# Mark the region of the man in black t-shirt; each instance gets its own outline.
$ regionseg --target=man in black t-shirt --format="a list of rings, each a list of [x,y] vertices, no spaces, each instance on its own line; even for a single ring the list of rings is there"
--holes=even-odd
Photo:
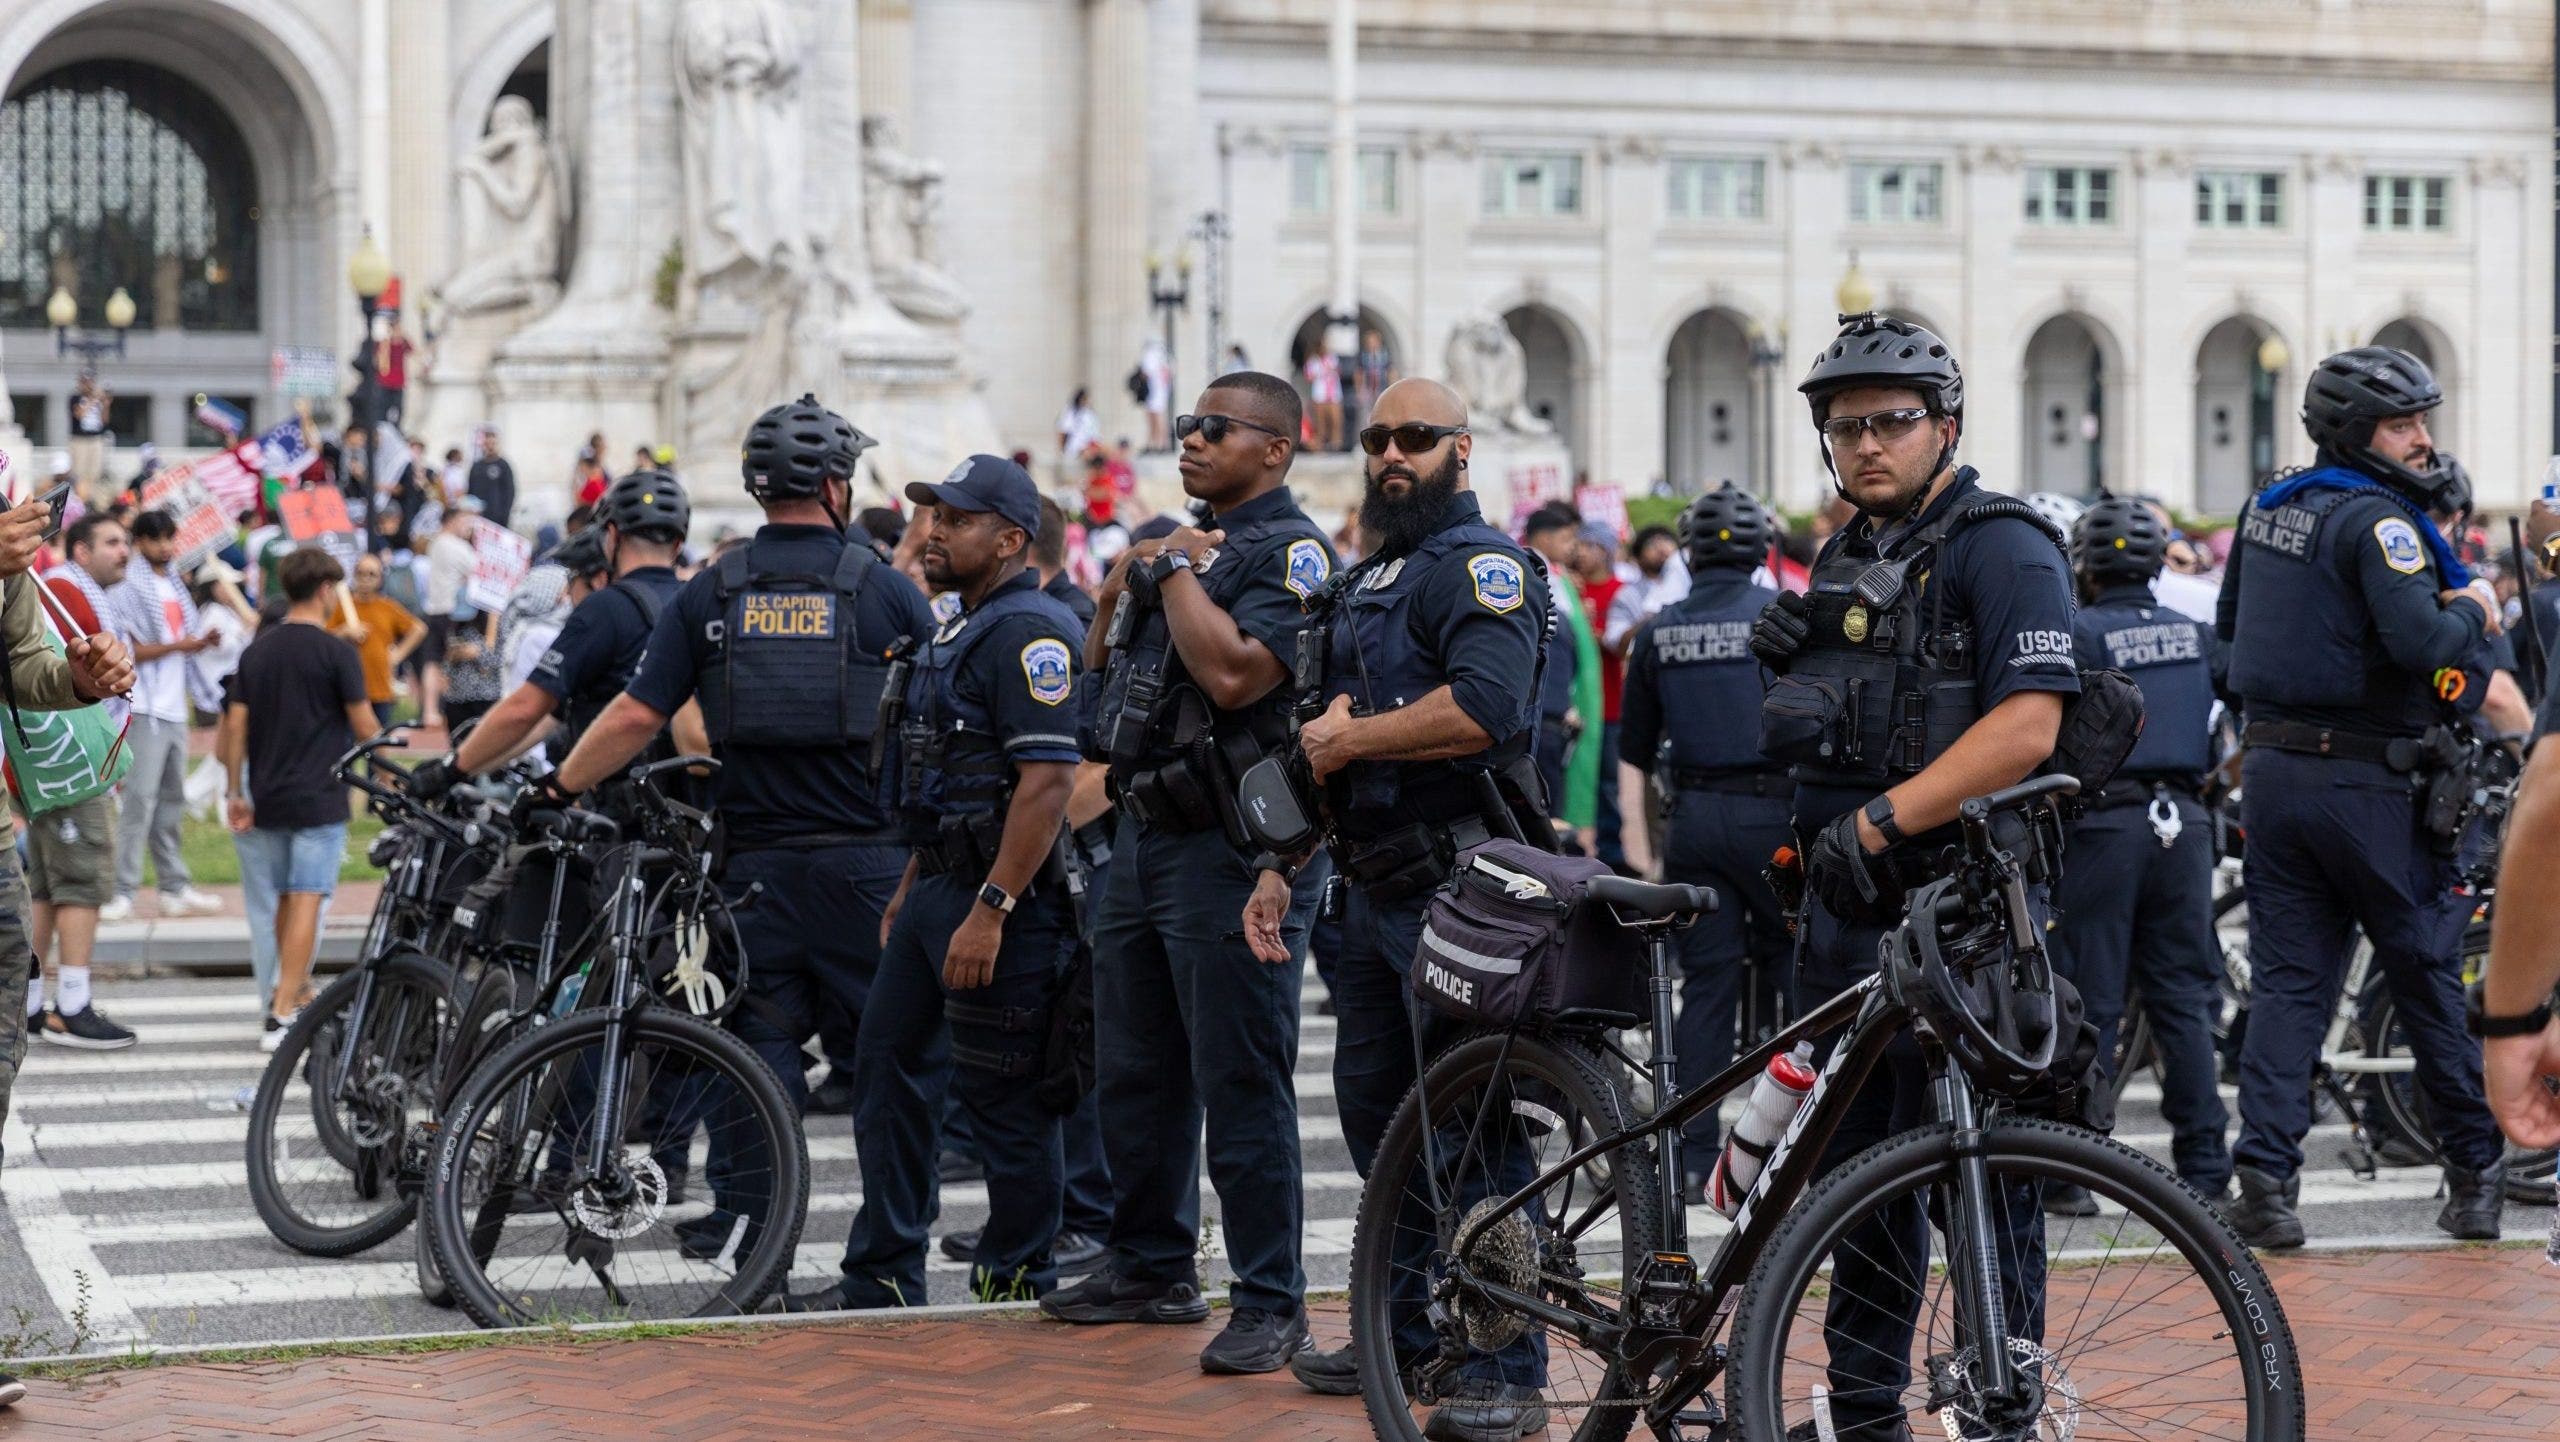
[[[241,865],[244,904],[253,931],[270,926],[279,964],[262,1046],[273,1052],[306,993],[319,922],[345,853],[349,810],[347,791],[334,774],[334,761],[375,728],[356,650],[325,629],[340,605],[344,571],[325,550],[296,550],[281,561],[277,575],[289,605],[283,619],[263,629],[243,654],[230,684],[217,745],[226,776],[227,817]]]

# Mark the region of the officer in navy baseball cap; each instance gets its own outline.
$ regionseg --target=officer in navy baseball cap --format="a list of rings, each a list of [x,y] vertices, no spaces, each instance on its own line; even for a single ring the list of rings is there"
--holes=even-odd
[[[1033,537],[1040,529],[1039,490],[1023,467],[1011,460],[985,453],[969,456],[941,483],[911,482],[904,491],[909,501],[921,507],[944,505],[969,512],[993,512]]]

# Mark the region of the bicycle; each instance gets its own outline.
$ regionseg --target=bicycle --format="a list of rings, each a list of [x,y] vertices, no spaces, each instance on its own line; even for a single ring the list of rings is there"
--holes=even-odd
[[[718,944],[743,968],[729,906],[710,879],[710,817],[665,796],[659,778],[716,762],[682,756],[632,772],[636,841],[606,817],[575,809],[533,814],[528,824],[596,848],[607,883],[599,934],[578,965],[543,983],[530,1006],[555,1018],[521,1032],[472,1067],[443,1116],[427,1181],[427,1232],[437,1263],[463,1309],[483,1326],[747,1314],[787,1276],[806,1215],[808,1163],[800,1119],[773,1074],[746,1044],[713,1021],[659,1001],[651,980],[672,973],[680,979]],[[684,1196],[688,1176],[704,1176],[716,1197],[709,1203]]]
[[[1577,1438],[1614,1442],[1642,1420],[1659,1439],[1829,1437],[1844,1414],[1927,1410],[1951,1437],[2060,1438],[2198,1431],[2275,1440],[2304,1436],[2300,1370],[2288,1325],[2258,1262],[2203,1201],[2153,1160],[2085,1129],[2024,1114],[2010,1095],[2052,1061],[2051,977],[2029,888],[2050,877],[2061,843],[2054,798],[2077,790],[2070,777],[2048,777],[1965,803],[1955,875],[1917,891],[1875,974],[1805,1012],[1703,1085],[1683,1094],[1672,1083],[1673,932],[1714,901],[1700,889],[1601,877],[1583,893],[1644,945],[1654,1037],[1647,1065],[1664,1105],[1642,1111],[1601,1036],[1611,1018],[1567,1018],[1471,1035],[1433,1058],[1390,1122],[1363,1192],[1351,1260],[1352,1331],[1369,1419],[1380,1438],[1421,1438],[1420,1408],[1472,1394],[1491,1370],[1538,1387],[1537,1421],[1563,1419]],[[1693,1222],[1678,1193],[1681,1124],[1757,1080],[1774,1058],[1837,1032],[1829,1057],[1745,1190],[1733,1219]],[[1905,1039],[1919,1047],[1935,1117],[1815,1176],[1849,1101]],[[1815,1299],[1832,1311],[1863,1304],[1917,1319],[1904,1355],[1879,1354],[1889,1394],[1840,1392]],[[1951,1243],[1948,1265],[1929,1268],[1925,1230],[1893,1296],[1863,1295],[1864,1274],[1881,1270],[1856,1239],[1888,1214],[1906,1225],[1928,1215]],[[2053,1182],[2086,1186],[2103,1204],[2098,1218],[2046,1218],[2038,1194]],[[2172,1351],[2176,1359],[2101,1357],[2095,1347],[2110,1334]]]

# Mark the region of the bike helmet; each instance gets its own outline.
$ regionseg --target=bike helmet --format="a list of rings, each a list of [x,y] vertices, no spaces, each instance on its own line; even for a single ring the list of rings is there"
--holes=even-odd
[[[2076,524],[2087,508],[2086,504],[2075,498],[2053,491],[2037,491],[2024,496],[2025,503],[2039,514],[2057,535],[2067,537],[2071,535]]]
[[[2048,953],[2019,954],[2009,943],[2004,922],[1969,919],[1957,877],[1931,882],[1910,897],[1908,920],[1885,936],[1879,955],[1892,997],[1915,1012],[1933,1037],[1986,1089],[2013,1093],[2036,1083],[2052,1067],[2059,1038],[2054,978]]]
[[[2426,364],[2407,352],[2392,347],[2372,345],[2341,351],[2320,361],[2308,379],[2300,418],[2323,460],[2359,472],[2399,488],[2425,505],[2436,506],[2443,475],[2433,457],[2424,470],[2382,457],[2370,444],[2377,424],[2389,418],[2428,412],[2443,404],[2444,394]]]
[[[1727,480],[1715,490],[1698,496],[1678,517],[1675,534],[1691,571],[1719,567],[1751,568],[1764,562],[1773,535],[1768,512],[1749,494]]]
[[[1960,368],[1947,344],[1926,328],[1873,311],[1841,317],[1843,327],[1800,384],[1799,391],[1806,396],[1817,426],[1827,417],[1828,400],[1837,392],[1861,385],[1899,385],[1918,390],[1934,412],[1961,420],[1963,412],[1963,382]]]
[[[601,527],[591,527],[565,538],[548,556],[548,560],[563,567],[572,578],[607,574],[611,568],[604,551]]]
[[[2429,503],[2431,511],[2440,516],[2454,517],[2467,515],[2474,507],[2474,493],[2467,470],[2459,460],[2450,454],[2439,451],[2434,456],[2440,479],[2433,500]]]
[[[597,528],[609,525],[622,535],[664,541],[683,541],[691,520],[689,500],[680,481],[664,471],[633,471],[614,481],[597,505]]]
[[[2125,497],[2109,497],[2086,509],[2070,532],[2070,553],[2075,573],[2088,582],[2128,581],[2146,584],[2163,569],[2170,534],[2151,504]]]
[[[851,479],[858,456],[879,443],[818,402],[813,394],[805,394],[798,400],[766,410],[750,427],[741,451],[742,472],[748,494],[760,503],[818,498],[828,479]]]

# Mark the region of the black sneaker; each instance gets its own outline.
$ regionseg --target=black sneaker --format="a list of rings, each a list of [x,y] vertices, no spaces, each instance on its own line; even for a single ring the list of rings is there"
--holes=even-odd
[[[768,1296],[757,1309],[762,1314],[801,1314],[872,1309],[907,1305],[889,1289],[875,1284],[858,1284],[847,1278],[815,1292],[795,1293],[783,1290]]]
[[[1361,1394],[1359,1370],[1353,1348],[1347,1346],[1331,1351],[1320,1351],[1311,1346],[1291,1357],[1288,1367],[1293,1376],[1310,1391],[1326,1396],[1357,1396]]]
[[[116,1050],[134,1046],[138,1038],[133,1031],[110,1020],[92,1004],[75,1013],[65,1015],[51,1008],[45,1013],[39,1033],[45,1041],[67,1047],[92,1050]]]
[[[1126,1280],[1107,1266],[1083,1280],[1057,1290],[1039,1301],[1039,1311],[1056,1320],[1080,1324],[1126,1323],[1193,1324],[1207,1321],[1212,1309],[1192,1282],[1157,1283]]]
[[[26,1386],[12,1375],[0,1372],[0,1408],[7,1408],[12,1406],[26,1395]]]
[[[1434,1410],[1425,1425],[1424,1435],[1435,1442],[1513,1442],[1545,1431],[1548,1419],[1541,1392],[1536,1389],[1491,1378],[1461,1378],[1452,1397]]]
[[[1061,1231],[1052,1241],[1052,1257],[1055,1270],[1062,1277],[1087,1275],[1100,1267],[1110,1252],[1103,1240],[1088,1233],[1077,1231]]]
[[[946,1233],[939,1241],[939,1249],[948,1259],[965,1264],[973,1261],[983,1230],[972,1228]]]
[[[831,1072],[826,1081],[809,1090],[804,1110],[806,1115],[850,1115],[854,1109],[855,1097],[853,1085],[849,1073],[839,1069]]]
[[[1314,1344],[1302,1308],[1283,1313],[1253,1307],[1235,1307],[1228,1324],[1200,1355],[1201,1371],[1214,1375],[1262,1374],[1277,1371]]]
[[[711,1262],[720,1258],[725,1252],[746,1253],[752,1244],[752,1228],[740,1229],[736,1214],[716,1209],[707,1214],[676,1223],[673,1227],[679,1250],[686,1257],[699,1262]]]
[[[2094,1196],[2085,1186],[2048,1181],[2042,1184],[2042,1210],[2049,1216],[2079,1218],[2099,1215],[2100,1208]]]

